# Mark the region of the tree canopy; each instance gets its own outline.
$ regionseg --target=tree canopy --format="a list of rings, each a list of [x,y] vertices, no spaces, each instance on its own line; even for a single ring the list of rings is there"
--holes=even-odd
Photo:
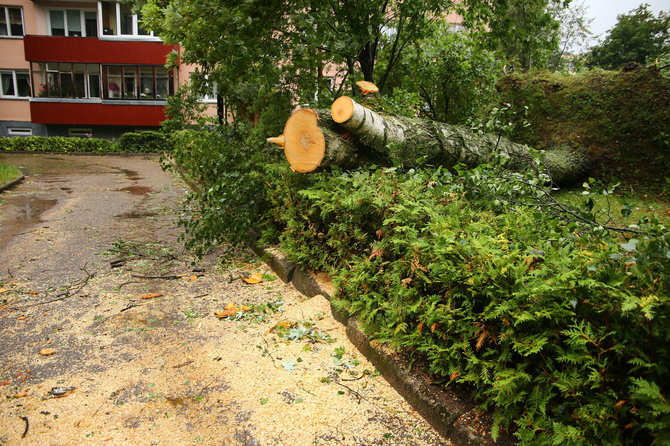
[[[610,30],[602,43],[593,47],[590,52],[588,64],[593,67],[598,67],[606,69],[618,69],[630,62],[644,64],[652,61],[670,50],[670,15],[666,12],[661,11],[657,18],[650,9],[648,4],[642,4],[636,9],[618,16],[618,20],[614,27]]]
[[[324,68],[337,69],[338,89],[353,89],[354,81],[362,79],[376,83],[385,95],[398,87],[399,69],[405,74],[423,70],[431,60],[416,58],[417,53],[429,57],[444,55],[445,50],[417,51],[417,45],[424,45],[448,12],[455,11],[461,14],[472,38],[467,39],[474,49],[499,52],[517,68],[543,67],[558,44],[558,25],[551,8],[568,5],[569,0],[329,0],[137,0],[146,27],[154,30],[164,41],[182,45],[181,62],[195,64],[199,67],[192,81],[197,90],[206,91],[213,82],[229,106],[246,110],[249,105],[264,103],[278,91],[291,92],[281,99],[301,103],[330,102],[341,93],[323,80]],[[453,39],[440,38],[432,47],[439,46],[441,41],[453,46]],[[486,55],[475,59],[483,61],[491,58]],[[408,59],[419,65],[408,65]]]

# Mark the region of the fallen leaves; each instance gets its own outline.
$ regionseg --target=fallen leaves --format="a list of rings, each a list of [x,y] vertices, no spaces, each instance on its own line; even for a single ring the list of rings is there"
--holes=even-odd
[[[9,380],[5,380],[0,382],[0,387],[8,385],[11,383]]]
[[[26,315],[24,315],[17,317],[17,320],[24,320],[29,318],[31,316],[28,314]]]
[[[249,284],[255,284],[263,282],[262,274],[258,272],[254,272],[247,277],[242,277],[243,281]]]
[[[240,312],[250,311],[252,308],[248,306],[239,306],[232,304],[230,304],[225,307],[224,311],[220,312],[214,312],[215,315],[220,318],[224,318],[234,316]]]
[[[147,294],[142,296],[141,298],[144,299],[150,299],[158,297],[162,297],[163,295],[164,294],[154,293],[152,294]]]
[[[50,356],[55,354],[57,350],[44,348],[40,350],[39,354],[43,356]]]

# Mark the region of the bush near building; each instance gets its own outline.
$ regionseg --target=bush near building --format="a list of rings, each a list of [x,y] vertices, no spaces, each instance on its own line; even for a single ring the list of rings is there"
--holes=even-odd
[[[39,136],[21,137],[0,137],[0,151],[11,152],[21,151],[32,152],[59,152],[63,153],[76,152],[99,153],[113,152],[128,153],[162,153],[170,151],[170,145],[168,139],[161,131],[140,131],[125,133],[117,140],[90,138],[60,137],[43,137]]]

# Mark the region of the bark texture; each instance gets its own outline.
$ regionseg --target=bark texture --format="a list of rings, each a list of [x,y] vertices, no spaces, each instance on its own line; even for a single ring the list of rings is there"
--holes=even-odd
[[[527,146],[514,143],[506,138],[489,134],[480,134],[459,126],[415,118],[397,117],[379,114],[357,103],[352,98],[342,97],[333,103],[330,111],[305,109],[298,110],[288,119],[284,130],[285,154],[293,170],[300,172],[311,172],[318,168],[337,165],[347,168],[366,162],[389,164],[396,159],[408,166],[415,165],[420,158],[422,163],[452,167],[461,163],[471,167],[494,161],[500,151],[510,155],[512,168],[525,166],[532,162],[531,150]],[[544,164],[556,184],[568,184],[575,181],[588,170],[589,164],[585,156],[565,150],[545,152]]]

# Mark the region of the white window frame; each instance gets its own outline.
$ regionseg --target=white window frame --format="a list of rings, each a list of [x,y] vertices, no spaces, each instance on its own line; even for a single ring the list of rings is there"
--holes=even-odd
[[[139,20],[137,14],[132,14],[132,34],[121,34],[121,19],[120,2],[114,2],[115,7],[116,29],[117,34],[110,35],[103,32],[103,20],[102,13],[103,15],[102,1],[98,1],[98,34],[101,39],[108,39],[112,40],[116,39],[123,40],[145,40],[160,41],[159,37],[155,36],[151,29],[147,35],[139,34]],[[108,4],[113,2],[104,2]]]
[[[51,17],[51,11],[59,11],[63,12],[64,23],[65,31],[65,37],[70,37],[69,33],[67,17],[67,10],[73,10],[78,11],[80,16],[80,24],[82,35],[81,37],[97,37],[95,36],[86,36],[85,17],[85,12],[91,12],[96,13],[96,21],[99,22],[99,18],[96,10],[88,8],[47,8],[46,13],[47,21],[47,25],[48,31],[50,36],[52,36]],[[99,33],[100,27],[96,22],[96,26]]]
[[[18,5],[1,5],[0,10],[5,15],[6,23],[6,27],[7,35],[0,35],[0,38],[22,38],[26,35],[24,12],[22,7]],[[21,13],[22,33],[21,35],[14,35],[10,34],[11,32],[10,18],[8,10],[10,8],[15,8],[19,9]]]
[[[29,127],[9,127],[7,128],[8,134],[8,136],[32,136],[33,134],[33,129]]]
[[[0,69],[0,74],[4,74],[11,73],[12,75],[12,79],[15,95],[5,95],[2,93],[1,82],[0,78],[0,98],[5,99],[28,99],[31,97],[30,90],[28,96],[22,96],[18,95],[18,88],[17,73],[26,73],[29,77],[29,83],[30,81],[29,70]],[[28,88],[31,89],[30,83]]]

